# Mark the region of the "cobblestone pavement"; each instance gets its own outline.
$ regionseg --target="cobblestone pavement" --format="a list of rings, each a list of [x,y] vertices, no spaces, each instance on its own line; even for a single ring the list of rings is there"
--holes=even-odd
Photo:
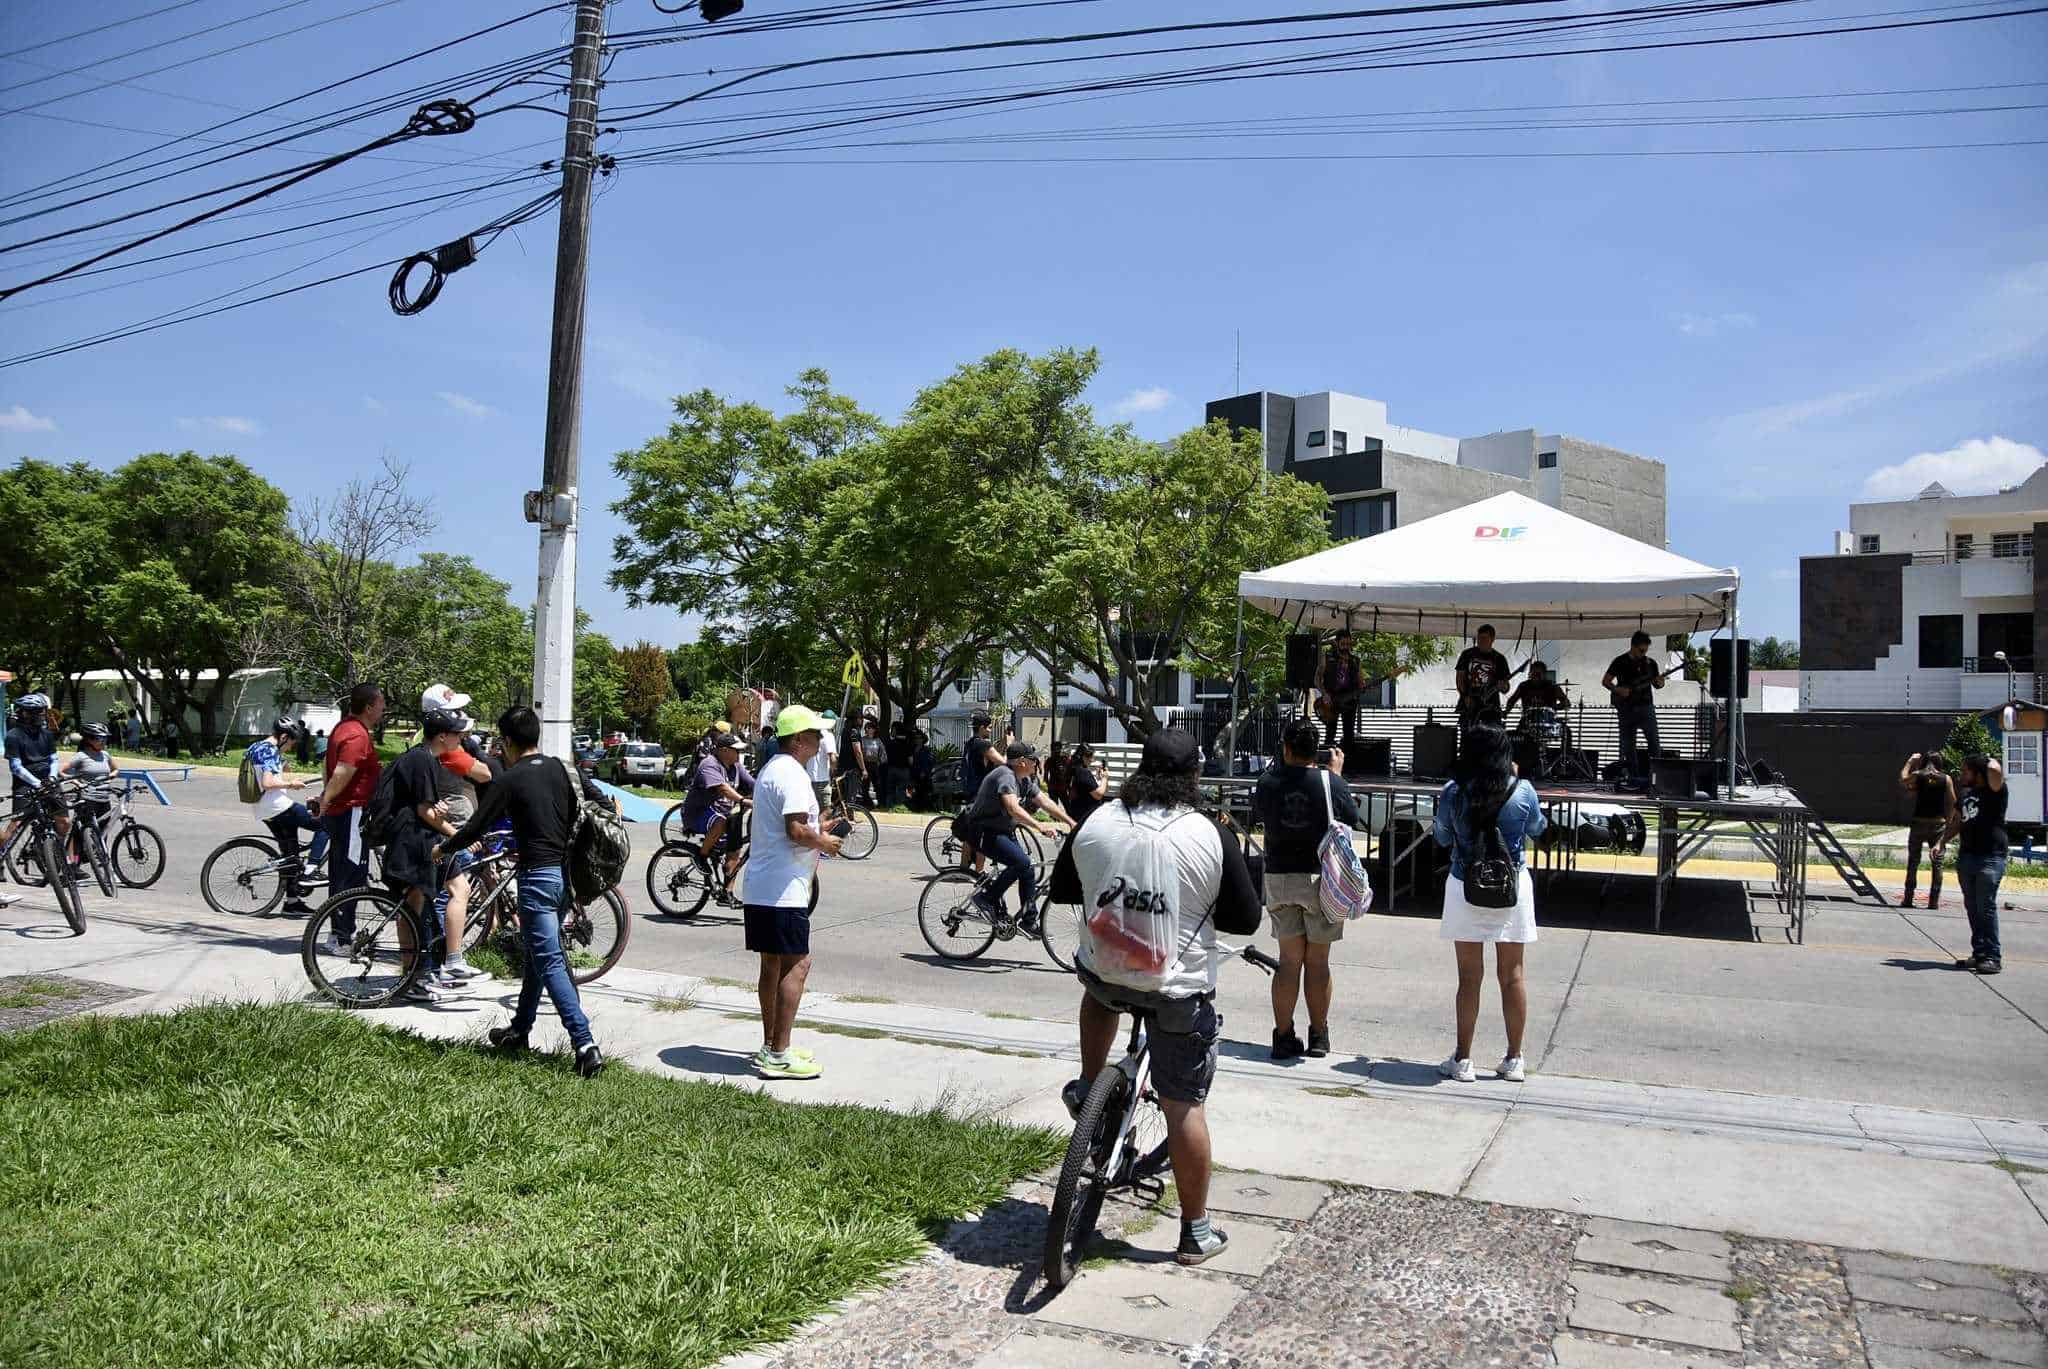
[[[0,1032],[23,1030],[47,1021],[138,996],[137,990],[56,974],[0,977]]]
[[[1217,1175],[1211,1213],[1233,1238],[1228,1254],[1197,1270],[1172,1263],[1177,1214],[1130,1205],[1106,1208],[1098,1251],[1067,1291],[1050,1298],[1038,1273],[1049,1185],[1027,1182],[986,1213],[957,1225],[932,1253],[882,1288],[851,1301],[783,1346],[728,1361],[722,1369],[839,1369],[843,1366],[937,1369],[1296,1369],[1311,1366],[1559,1366],[1563,1369],[1720,1369],[1729,1366],[1895,1369],[2048,1368],[2048,1286],[2038,1276],[1797,1243],[1650,1226],[1419,1194],[1339,1188],[1240,1172]]]

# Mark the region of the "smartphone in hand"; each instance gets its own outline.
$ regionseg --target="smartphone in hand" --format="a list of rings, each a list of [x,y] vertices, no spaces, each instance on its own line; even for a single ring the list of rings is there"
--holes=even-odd
[[[829,835],[842,840],[850,834],[852,827],[850,820],[842,818],[826,829]]]

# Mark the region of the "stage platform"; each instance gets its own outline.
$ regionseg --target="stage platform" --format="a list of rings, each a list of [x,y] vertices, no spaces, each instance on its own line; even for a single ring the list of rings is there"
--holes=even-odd
[[[1803,941],[1807,909],[1807,861],[1816,849],[1836,865],[1859,898],[1887,907],[1886,901],[1793,790],[1783,786],[1738,786],[1732,795],[1710,799],[1618,792],[1612,784],[1545,781],[1535,787],[1551,825],[1529,861],[1540,883],[1579,873],[1581,856],[1614,851],[1613,845],[1583,846],[1582,822],[1617,812],[1638,815],[1644,830],[1643,853],[1655,856],[1653,929],[1662,931],[1665,911],[1683,867],[1715,839],[1748,840],[1772,867],[1771,895],[1786,919],[1794,941]],[[1372,873],[1379,906],[1394,912],[1426,884],[1434,891],[1439,881],[1432,832],[1435,805],[1446,781],[1435,777],[1352,778],[1348,783],[1366,821],[1366,848],[1361,853]],[[1248,816],[1253,779],[1205,779],[1240,819]]]

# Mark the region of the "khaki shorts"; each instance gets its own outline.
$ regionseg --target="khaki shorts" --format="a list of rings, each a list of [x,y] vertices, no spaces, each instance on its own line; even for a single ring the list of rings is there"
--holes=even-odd
[[[1342,939],[1345,928],[1343,921],[1333,922],[1322,913],[1316,886],[1317,875],[1267,872],[1264,882],[1266,908],[1275,936],[1282,939],[1306,937],[1313,944],[1330,944]]]

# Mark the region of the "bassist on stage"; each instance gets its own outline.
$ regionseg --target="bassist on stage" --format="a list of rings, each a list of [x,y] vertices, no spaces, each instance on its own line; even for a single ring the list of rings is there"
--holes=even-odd
[[[1357,737],[1359,701],[1364,691],[1405,673],[1407,668],[1398,666],[1383,676],[1367,680],[1353,649],[1354,638],[1349,630],[1338,632],[1317,676],[1321,696],[1316,703],[1316,710],[1327,730],[1331,744],[1339,744],[1338,732],[1341,725],[1343,742]]]
[[[1661,687],[1669,671],[1661,671],[1648,655],[1652,639],[1648,633],[1639,630],[1632,635],[1629,650],[1612,660],[1601,682],[1610,692],[1610,699],[1618,714],[1621,753],[1630,779],[1641,780],[1647,778],[1650,760],[1637,744],[1640,738],[1646,738],[1650,755],[1660,749],[1654,691]]]

